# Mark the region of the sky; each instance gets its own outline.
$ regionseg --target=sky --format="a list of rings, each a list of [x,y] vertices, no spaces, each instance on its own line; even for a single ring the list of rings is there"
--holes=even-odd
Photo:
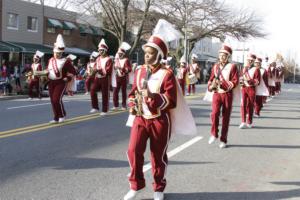
[[[225,40],[235,48],[249,48],[251,53],[257,54],[262,57],[268,56],[272,58],[275,57],[276,53],[280,53],[286,58],[290,57],[295,59],[297,63],[300,63],[300,1],[296,0],[224,0],[235,7],[249,8],[255,10],[259,16],[261,16],[264,21],[264,29],[269,35],[264,39],[252,39],[245,42],[238,42],[232,39]],[[235,58],[242,60],[242,55],[236,52]]]

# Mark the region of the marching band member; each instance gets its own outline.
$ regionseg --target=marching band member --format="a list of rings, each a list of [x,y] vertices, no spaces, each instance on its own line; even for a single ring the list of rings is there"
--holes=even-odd
[[[67,86],[67,82],[71,80],[76,73],[75,69],[72,64],[71,60],[68,58],[63,58],[63,53],[65,49],[65,46],[62,35],[58,34],[54,47],[53,51],[54,53],[52,58],[50,59],[47,67],[49,83],[48,84],[50,100],[51,102],[54,115],[54,119],[49,122],[52,123],[60,123],[64,122],[66,114],[63,103],[62,99]]]
[[[275,80],[276,76],[276,62],[272,62],[269,66],[268,71],[268,81],[269,89],[270,97],[274,97],[275,95],[275,88],[276,84]]]
[[[171,37],[181,34],[170,34],[171,30],[163,30],[167,28],[175,30],[174,27],[164,20],[159,20],[153,34],[148,41],[143,47],[145,60],[145,64],[141,66],[136,70],[133,86],[129,96],[129,111],[134,118],[131,122],[131,133],[128,150],[127,154],[131,168],[131,172],[129,177],[130,187],[130,191],[124,196],[124,200],[130,200],[135,199],[140,192],[145,186],[145,181],[143,172],[144,156],[148,139],[150,139],[150,145],[151,157],[153,180],[154,200],[164,200],[164,190],[166,186],[166,180],[165,175],[168,161],[167,154],[167,149],[171,134],[176,129],[172,127],[184,121],[185,125],[184,132],[190,131],[189,125],[193,119],[191,113],[182,112],[177,114],[173,113],[182,105],[180,102],[185,102],[183,97],[179,91],[174,74],[170,71],[162,67],[160,61],[167,56],[168,52],[167,40],[171,38],[163,39],[166,37]],[[183,118],[175,122],[174,116],[180,116]],[[196,133],[195,123],[193,129]],[[165,37],[162,36],[163,32]]]
[[[28,93],[30,101],[32,98],[33,100],[33,88],[35,88],[37,93],[37,95],[40,99],[41,98],[40,89],[40,78],[39,76],[35,76],[36,71],[42,71],[41,59],[44,55],[44,53],[37,50],[33,57],[33,62],[31,66],[31,68],[29,72],[27,72],[26,76],[28,77],[29,85],[29,89]]]
[[[113,92],[113,106],[114,104],[113,110],[117,110],[119,106],[119,94],[120,88],[122,91],[122,110],[126,110],[127,89],[127,85],[128,75],[131,71],[132,69],[130,61],[126,56],[126,51],[128,51],[131,47],[128,43],[124,42],[123,42],[119,48],[116,56],[113,70],[112,75],[112,85],[114,89]]]
[[[244,67],[241,73],[240,78],[240,83],[242,87],[241,94],[242,92],[241,109],[241,114],[242,122],[239,127],[241,129],[248,128],[252,128],[253,115],[255,99],[255,94],[256,86],[260,84],[261,75],[260,74],[260,70],[255,67],[254,66],[254,62],[256,58],[257,57],[253,54],[249,54],[247,58],[247,63]],[[247,117],[247,124],[246,121],[246,115]]]
[[[74,54],[70,54],[66,57],[69,58],[71,61],[71,63],[75,69],[76,73],[75,75],[69,74],[67,74],[67,75],[72,77],[71,82],[70,80],[67,84],[66,92],[67,91],[68,96],[72,96],[75,94],[73,93],[77,91],[76,75],[78,74],[78,69],[74,64],[74,60],[76,60],[77,56],[73,55]]]
[[[223,47],[219,51],[219,63],[214,65],[211,71],[210,78],[208,82],[208,91],[213,92],[212,102],[211,123],[212,121],[211,131],[211,135],[209,139],[208,143],[211,144],[218,138],[218,130],[220,113],[222,107],[222,125],[220,141],[219,148],[225,148],[227,143],[228,131],[232,107],[233,97],[233,90],[238,84],[238,71],[236,65],[229,62],[229,59],[232,53],[232,49],[227,45],[223,45]]]
[[[187,73],[188,71],[186,67],[186,61],[184,56],[182,56],[180,60],[180,64],[178,68],[175,70],[177,70],[176,77],[178,81],[182,91],[182,93],[185,97],[185,86]]]
[[[98,58],[99,53],[94,51],[90,56],[90,60],[86,67],[86,70],[84,76],[86,77],[85,82],[85,87],[86,93],[84,94],[88,95],[90,91],[91,87],[92,84],[94,79],[95,79],[95,76],[94,69],[96,69],[96,61],[95,63],[97,56]]]
[[[162,59],[161,62],[162,66],[167,69],[171,71],[172,73],[173,71],[172,67],[169,63],[172,59],[172,57],[167,57],[167,59]]]
[[[280,58],[279,58],[276,63],[276,68],[275,75],[276,73],[275,85],[275,93],[278,94],[281,92],[281,83],[283,79],[283,67],[284,67],[282,62]]]
[[[260,112],[263,106],[263,103],[264,97],[268,97],[269,96],[268,85],[268,74],[266,70],[266,69],[263,68],[261,64],[262,63],[262,59],[260,58],[256,58],[255,63],[254,63],[256,68],[260,70],[260,72],[261,76],[259,85],[256,86],[256,90],[255,105],[254,116],[258,117],[260,116]]]
[[[108,51],[108,47],[103,38],[98,45],[99,56],[96,61],[96,67],[95,72],[96,70],[95,78],[91,88],[91,92],[92,108],[90,112],[90,113],[94,113],[99,111],[97,92],[101,90],[102,96],[102,111],[99,115],[106,115],[108,111],[109,104],[110,80],[111,82],[110,76],[112,71],[113,63],[112,59],[109,57],[107,51]]]
[[[196,84],[198,80],[197,78],[197,74],[201,73],[200,72],[200,67],[197,61],[197,55],[193,54],[192,57],[192,64],[189,66],[188,71],[189,74],[188,75],[190,79],[188,86],[188,91],[187,95],[191,95],[190,94],[194,95],[195,93],[195,84]],[[190,81],[193,80],[195,81]],[[194,78],[191,78],[192,77]]]

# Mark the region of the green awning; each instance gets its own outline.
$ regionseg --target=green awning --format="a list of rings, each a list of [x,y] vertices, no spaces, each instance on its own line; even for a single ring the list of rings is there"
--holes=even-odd
[[[34,53],[38,50],[45,53],[46,54],[51,54],[53,53],[53,49],[44,45],[40,44],[25,43],[15,42],[6,42],[20,49],[20,52],[27,53]]]
[[[20,52],[21,50],[21,49],[17,47],[6,42],[0,41],[0,52]]]
[[[58,20],[49,18],[47,19],[48,25],[48,27],[59,28],[63,28],[63,24]]]
[[[77,27],[74,23],[66,21],[63,21],[63,29],[66,30],[70,30],[77,29]]]
[[[79,27],[80,34],[93,34],[93,31],[86,25],[80,24]]]
[[[105,35],[103,31],[98,27],[92,26],[90,26],[90,28],[93,32],[93,35],[100,36],[104,36]]]

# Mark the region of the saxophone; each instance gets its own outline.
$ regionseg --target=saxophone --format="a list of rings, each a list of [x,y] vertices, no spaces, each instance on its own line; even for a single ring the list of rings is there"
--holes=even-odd
[[[33,75],[32,71],[30,71],[25,74],[26,78],[26,82],[28,83],[33,79]]]

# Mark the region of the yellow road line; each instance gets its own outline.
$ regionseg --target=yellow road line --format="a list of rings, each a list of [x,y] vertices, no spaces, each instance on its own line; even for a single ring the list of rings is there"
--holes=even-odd
[[[63,126],[76,123],[93,119],[102,117],[98,114],[89,114],[91,115],[86,115],[72,118],[67,120],[63,123],[53,124],[46,123],[38,125],[32,126],[16,129],[10,130],[8,131],[0,132],[0,138],[8,137],[11,136],[18,135],[30,132],[35,132],[41,130],[43,130],[56,127]],[[127,111],[116,111],[118,112],[113,112],[108,114],[107,116],[113,115],[125,112]]]
[[[44,123],[30,126],[19,128],[9,130],[0,132],[0,138],[4,138],[12,136],[14,136],[31,132],[34,132],[51,128],[68,125],[93,119],[100,118],[99,112],[94,114],[92,114],[84,115],[68,119],[63,123],[59,124],[54,124]],[[184,98],[188,99],[192,99],[201,97],[205,94],[204,93],[200,93],[192,96],[187,96]],[[112,112],[108,114],[108,116],[111,115],[120,114],[118,113],[128,112],[126,111],[115,111],[117,112]]]

